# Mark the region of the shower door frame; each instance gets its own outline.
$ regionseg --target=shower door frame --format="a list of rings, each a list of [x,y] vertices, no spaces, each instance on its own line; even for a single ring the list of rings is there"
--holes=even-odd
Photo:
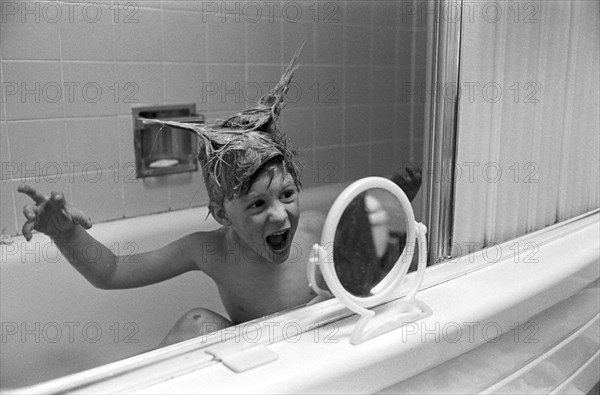
[[[426,108],[425,130],[428,136],[425,143],[426,169],[424,176],[427,189],[426,201],[423,207],[422,217],[426,219],[428,234],[428,266],[451,258],[452,235],[454,220],[454,175],[458,129],[460,58],[462,23],[462,15],[451,15],[450,10],[462,10],[463,0],[428,0],[428,6],[435,10],[435,18],[428,18],[428,42],[432,42],[427,55],[428,92],[433,92]]]

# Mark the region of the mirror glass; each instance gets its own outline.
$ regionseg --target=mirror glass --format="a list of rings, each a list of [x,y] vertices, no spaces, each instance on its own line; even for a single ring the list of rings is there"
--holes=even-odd
[[[406,216],[398,199],[389,192],[382,189],[373,188],[356,196],[345,209],[340,219],[335,233],[333,251],[333,257],[336,274],[342,286],[350,293],[355,296],[366,297],[372,295],[372,290],[390,271],[398,261],[405,247],[406,241]]]

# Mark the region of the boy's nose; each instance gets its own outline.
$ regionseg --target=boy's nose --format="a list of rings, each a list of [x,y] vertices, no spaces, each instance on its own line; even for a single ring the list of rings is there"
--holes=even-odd
[[[287,213],[283,204],[279,203],[274,203],[276,204],[273,204],[270,210],[269,216],[269,220],[274,223],[283,222],[287,219]]]

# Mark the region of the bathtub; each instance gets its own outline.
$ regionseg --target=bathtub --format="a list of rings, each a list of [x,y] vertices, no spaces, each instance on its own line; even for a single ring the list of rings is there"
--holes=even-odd
[[[213,281],[201,272],[191,272],[162,283],[136,289],[107,291],[94,288],[64,260],[47,236],[37,233],[29,244],[21,237],[14,237],[11,244],[1,245],[2,261],[0,273],[2,340],[0,388],[15,388],[33,384],[109,363],[155,348],[181,315],[192,308],[204,307],[227,316]],[[114,251],[124,255],[156,248],[185,235],[200,230],[212,230],[220,227],[204,207],[189,209],[97,224],[90,230],[91,234]],[[314,210],[326,213],[335,198],[347,184],[332,184],[325,187],[304,190],[301,195],[301,211]]]
[[[129,290],[106,291],[95,289],[62,259],[45,235],[36,234],[31,244],[16,236],[9,245],[2,245],[1,290],[2,353],[1,364],[2,391],[22,393],[53,393],[75,391],[113,393],[122,391],[140,393],[283,393],[344,392],[351,393],[446,392],[450,387],[460,392],[523,390],[526,376],[546,377],[552,371],[549,389],[591,388],[598,380],[598,343],[599,216],[598,210],[515,240],[521,244],[532,243],[539,247],[534,260],[528,259],[529,249],[514,250],[514,240],[490,251],[484,250],[429,268],[419,297],[433,309],[434,315],[356,346],[348,341],[357,319],[334,298],[287,311],[151,352],[183,313],[195,307],[205,307],[225,315],[214,284],[202,273],[189,273],[157,285]],[[154,248],[194,231],[218,227],[202,207],[94,225],[91,234],[122,255]],[[301,210],[318,210],[325,213],[347,183],[302,191]],[[580,356],[574,366],[558,366],[575,355]],[[393,309],[393,300],[385,306]]]

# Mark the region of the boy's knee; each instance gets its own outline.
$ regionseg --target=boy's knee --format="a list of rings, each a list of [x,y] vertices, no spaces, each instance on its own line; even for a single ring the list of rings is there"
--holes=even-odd
[[[183,320],[202,330],[204,334],[225,328],[232,325],[229,321],[220,315],[208,309],[202,308],[195,308],[184,314],[180,320]]]
[[[232,325],[230,321],[218,314],[210,310],[203,308],[196,308],[187,312],[180,318],[169,332],[164,340],[160,344],[161,347],[204,335],[223,329]]]
[[[206,317],[210,317],[215,315],[215,313],[208,309],[202,308],[195,308],[185,313],[183,316],[193,320],[196,321],[205,319]]]

